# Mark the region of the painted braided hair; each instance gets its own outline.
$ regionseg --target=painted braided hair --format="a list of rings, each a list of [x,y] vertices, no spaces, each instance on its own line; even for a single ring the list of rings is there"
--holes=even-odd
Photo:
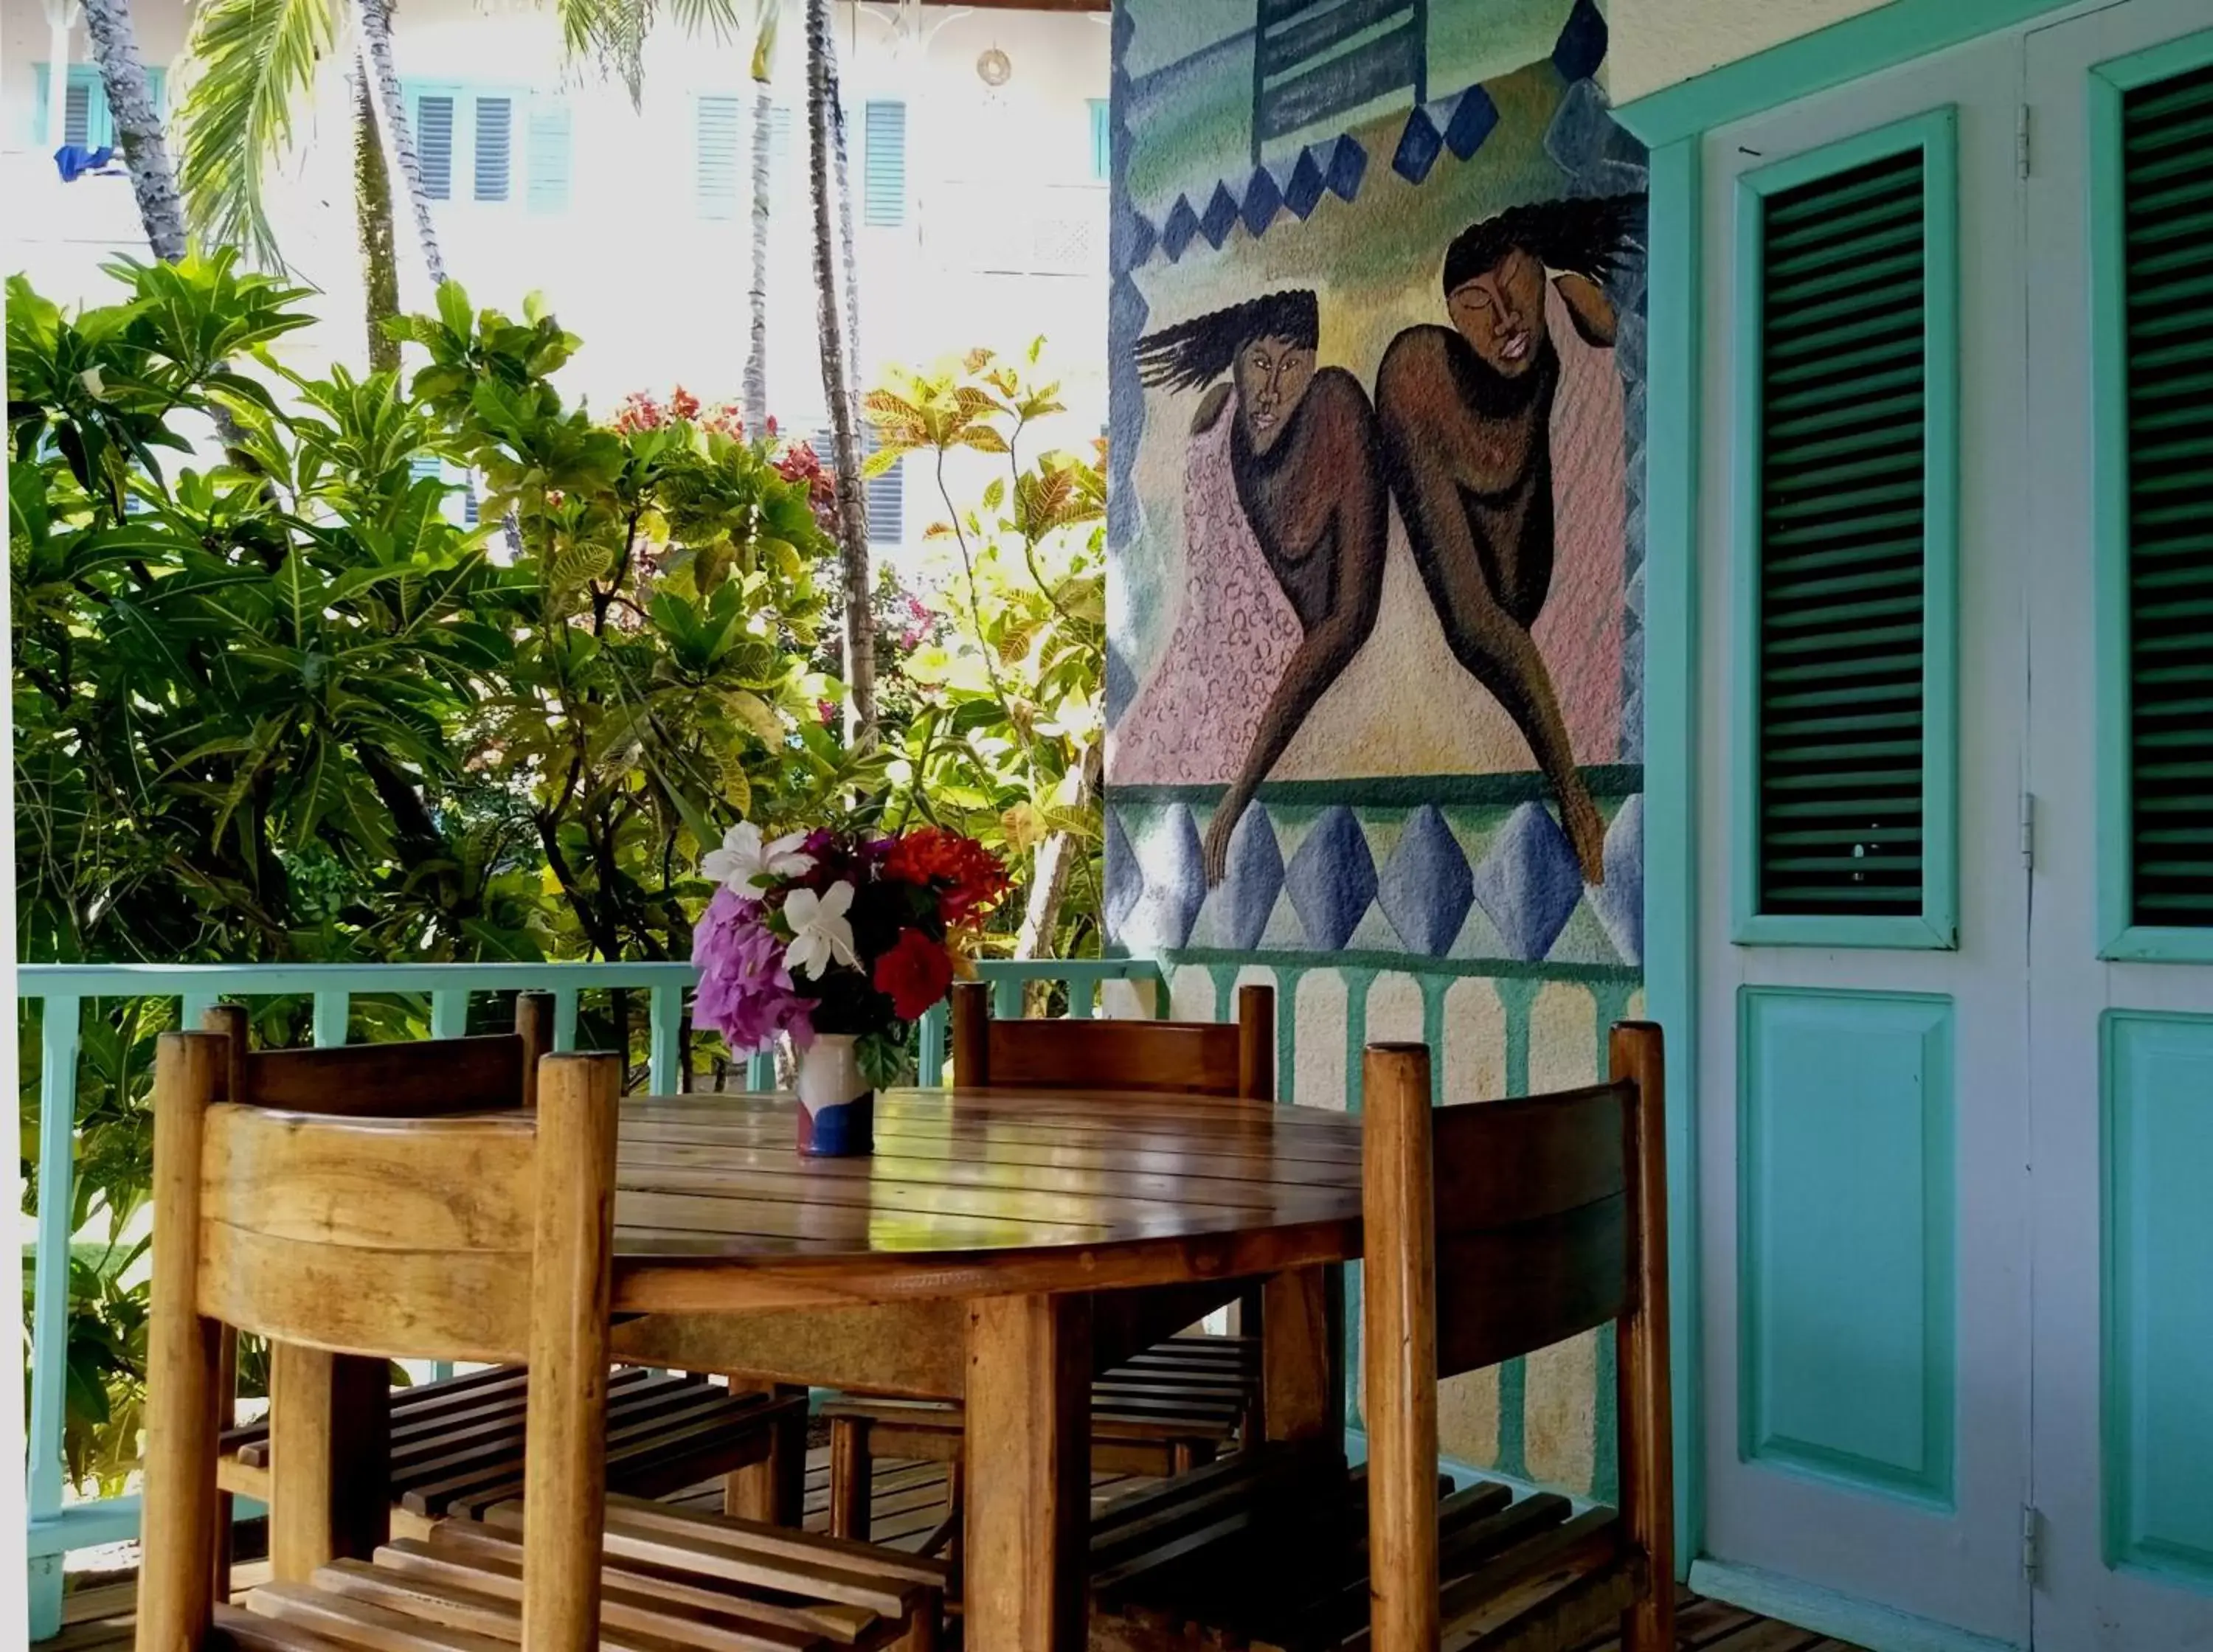
[[[1443,262],[1442,285],[1446,296],[1492,269],[1515,248],[1523,250],[1551,269],[1580,275],[1601,284],[1617,270],[1625,253],[1636,246],[1643,223],[1646,197],[1635,194],[1549,201],[1518,205],[1468,227],[1450,244]]]
[[[1256,338],[1281,338],[1308,351],[1319,347],[1318,300],[1312,290],[1292,290],[1265,295],[1160,330],[1140,338],[1134,346],[1141,383],[1147,387],[1177,390],[1202,387],[1227,374],[1241,347]]]

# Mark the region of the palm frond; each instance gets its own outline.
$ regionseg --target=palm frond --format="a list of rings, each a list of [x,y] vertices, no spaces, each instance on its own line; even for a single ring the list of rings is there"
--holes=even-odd
[[[274,269],[283,264],[265,210],[265,190],[271,169],[293,146],[295,109],[306,106],[319,63],[333,45],[336,28],[333,0],[204,0],[198,10],[189,46],[191,82],[178,115],[182,130],[180,182],[192,230],[203,245],[245,247],[257,262]]]

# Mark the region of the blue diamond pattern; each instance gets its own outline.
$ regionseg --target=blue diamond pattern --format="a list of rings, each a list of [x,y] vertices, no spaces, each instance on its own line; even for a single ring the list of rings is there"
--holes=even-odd
[[[1187,198],[1180,196],[1169,212],[1161,234],[1161,241],[1171,262],[1177,261],[1199,231],[1199,221]]]
[[[1215,192],[1199,223],[1199,229],[1211,247],[1219,249],[1239,214],[1238,204],[1223,183],[1217,182]]]
[[[1129,215],[1129,254],[1126,265],[1131,268],[1141,267],[1149,258],[1159,238],[1159,233],[1149,220],[1141,214],[1133,212]]]
[[[1412,183],[1422,183],[1443,149],[1443,140],[1425,110],[1417,107],[1409,117],[1392,162],[1393,169]]]
[[[1606,934],[1627,963],[1642,963],[1644,799],[1639,793],[1627,799],[1611,822],[1604,840],[1605,882],[1589,890],[1591,903]]]
[[[1495,102],[1481,85],[1472,86],[1463,94],[1442,136],[1445,143],[1457,158],[1464,162],[1472,158],[1499,121],[1499,113]]]
[[[1326,187],[1321,165],[1316,158],[1314,148],[1310,146],[1302,150],[1283,193],[1283,203],[1302,222],[1310,215]]]
[[[1466,858],[1439,809],[1424,805],[1407,822],[1381,877],[1379,903],[1400,939],[1409,948],[1432,957],[1442,957],[1450,948],[1473,901],[1472,877]]]
[[[1271,173],[1266,168],[1256,168],[1248,187],[1241,216],[1249,234],[1257,237],[1264,233],[1281,209],[1282,194]]]
[[[1527,962],[1543,959],[1566,924],[1582,896],[1582,885],[1575,854],[1562,828],[1542,806],[1527,802],[1515,809],[1497,832],[1473,876],[1473,895],[1498,931],[1510,957]]]
[[[1376,895],[1377,880],[1373,858],[1359,824],[1349,808],[1336,805],[1322,812],[1286,869],[1285,883],[1309,947],[1320,951],[1341,951]]]
[[[1552,59],[1562,77],[1571,83],[1594,76],[1605,57],[1608,44],[1607,24],[1595,0],[1578,0],[1556,43]]]
[[[1132,950],[1149,951],[1179,948],[1186,945],[1205,895],[1200,841],[1190,809],[1180,804],[1167,810],[1144,846],[1143,891],[1125,928]]]
[[[1214,896],[1215,944],[1241,951],[1257,950],[1284,883],[1284,864],[1277,838],[1264,808],[1249,807],[1230,835],[1223,882]]]
[[[1349,136],[1340,136],[1336,141],[1326,166],[1325,180],[1330,190],[1349,203],[1356,197],[1368,161],[1365,150]]]
[[[1143,893],[1142,874],[1119,814],[1110,810],[1106,815],[1105,843],[1106,922],[1110,937],[1122,939],[1125,925]]]

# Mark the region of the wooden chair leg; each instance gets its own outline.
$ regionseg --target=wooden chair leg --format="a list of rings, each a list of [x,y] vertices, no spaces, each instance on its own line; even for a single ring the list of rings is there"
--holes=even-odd
[[[761,1460],[730,1472],[724,1481],[724,1513],[738,1517],[796,1529],[802,1525],[805,1489],[806,1423],[803,1412],[796,1412],[771,1426],[769,1452]],[[789,1385],[777,1385],[762,1390],[779,1399],[804,1398],[805,1388]]]
[[[842,1416],[832,1418],[829,1466],[829,1530],[832,1536],[867,1540],[870,1535],[872,1510],[872,1467],[869,1437],[869,1418]]]

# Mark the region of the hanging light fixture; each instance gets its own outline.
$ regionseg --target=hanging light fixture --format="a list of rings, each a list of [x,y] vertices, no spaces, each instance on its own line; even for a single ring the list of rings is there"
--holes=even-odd
[[[996,44],[981,52],[976,61],[976,72],[986,86],[994,89],[1003,88],[1010,79],[1012,72],[1011,59]]]

